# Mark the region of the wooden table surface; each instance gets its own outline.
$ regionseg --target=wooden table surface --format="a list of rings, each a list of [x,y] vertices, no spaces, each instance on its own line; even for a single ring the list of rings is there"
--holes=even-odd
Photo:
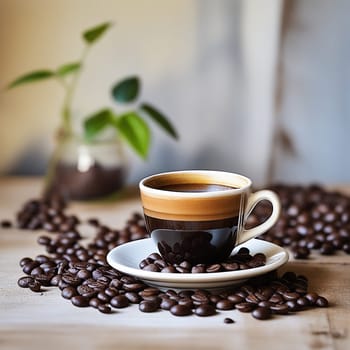
[[[102,314],[91,308],[80,309],[72,306],[70,302],[62,298],[57,288],[50,288],[46,293],[36,293],[17,287],[17,279],[23,275],[18,263],[23,256],[34,257],[45,252],[35,241],[43,232],[22,231],[15,228],[0,230],[0,349],[141,349],[317,349],[350,349],[350,255],[339,253],[334,256],[322,256],[313,254],[308,260],[290,260],[280,271],[294,271],[309,277],[310,289],[326,297],[330,303],[330,307],[313,309],[292,315],[276,317],[267,321],[257,321],[249,314],[240,313],[236,310],[220,312],[213,317],[203,318],[196,316],[176,317],[165,311],[147,314],[139,311],[137,306],[121,309],[112,314]],[[85,203],[75,203],[70,206],[69,212],[77,214],[80,218],[97,217],[103,222],[116,228],[121,228],[132,212],[142,210],[136,194],[130,194],[116,201]],[[27,199],[38,197],[41,184],[40,179],[2,178],[0,182],[0,220],[7,219],[14,220],[15,213]],[[224,317],[230,317],[235,320],[235,324],[223,324]]]

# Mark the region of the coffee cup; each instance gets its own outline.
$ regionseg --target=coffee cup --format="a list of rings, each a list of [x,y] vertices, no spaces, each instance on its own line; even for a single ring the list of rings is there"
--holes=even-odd
[[[221,262],[227,258],[235,247],[268,231],[276,222],[280,214],[280,202],[277,195],[269,190],[262,190],[252,193],[252,181],[248,178],[238,174],[220,171],[200,170],[184,170],[157,174],[144,178],[139,184],[141,198],[147,230],[163,258],[171,264],[178,264],[185,260],[195,264]],[[250,229],[244,229],[247,218],[257,203],[265,199],[272,204],[272,212],[266,221]]]

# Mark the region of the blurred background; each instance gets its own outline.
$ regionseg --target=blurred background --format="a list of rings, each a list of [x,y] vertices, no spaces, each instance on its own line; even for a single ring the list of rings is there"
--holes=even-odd
[[[306,183],[314,181],[333,184],[350,182],[350,55],[349,18],[350,2],[345,0],[72,0],[0,0],[0,175],[44,175],[54,144],[54,133],[58,126],[63,95],[61,87],[54,80],[6,91],[6,85],[20,74],[40,68],[52,68],[79,58],[82,48],[81,31],[105,21],[112,21],[116,24],[91,51],[79,83],[73,106],[77,119],[107,105],[113,105],[108,90],[117,80],[129,75],[139,74],[143,82],[142,99],[154,102],[171,120],[176,127],[180,136],[179,142],[169,139],[154,126],[152,149],[146,162],[131,154],[131,170],[127,181],[134,184],[142,177],[155,172],[183,169],[216,169],[242,173],[250,177],[259,185],[277,181]]]

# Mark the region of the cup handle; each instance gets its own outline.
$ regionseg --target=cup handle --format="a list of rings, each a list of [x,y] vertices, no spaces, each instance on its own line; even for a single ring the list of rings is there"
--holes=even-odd
[[[240,234],[237,239],[236,245],[241,244],[266,232],[276,223],[280,215],[281,210],[281,206],[280,201],[277,195],[273,192],[269,190],[262,190],[251,194],[248,198],[244,218],[244,222],[250,214],[254,208],[260,201],[264,200],[268,200],[272,205],[272,212],[269,218],[263,223],[257,226],[250,229],[244,229]]]

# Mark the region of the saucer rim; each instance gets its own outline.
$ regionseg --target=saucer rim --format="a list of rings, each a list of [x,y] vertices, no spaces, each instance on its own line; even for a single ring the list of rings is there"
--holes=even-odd
[[[263,246],[262,252],[268,250],[275,252],[269,256],[271,258],[277,256],[278,258],[270,263],[259,267],[235,271],[229,271],[209,273],[200,273],[196,274],[190,273],[165,273],[149,271],[145,271],[139,268],[131,267],[115,260],[115,256],[117,252],[130,248],[130,246],[134,246],[144,244],[153,240],[150,238],[147,238],[129,242],[114,248],[107,254],[107,261],[109,265],[121,272],[138,278],[142,280],[177,283],[210,283],[240,280],[244,280],[274,270],[288,262],[289,256],[287,250],[273,243],[267,241],[256,239],[252,239],[244,243],[244,246],[248,248],[253,244],[258,244]],[[241,247],[239,246],[235,248],[232,254]]]

